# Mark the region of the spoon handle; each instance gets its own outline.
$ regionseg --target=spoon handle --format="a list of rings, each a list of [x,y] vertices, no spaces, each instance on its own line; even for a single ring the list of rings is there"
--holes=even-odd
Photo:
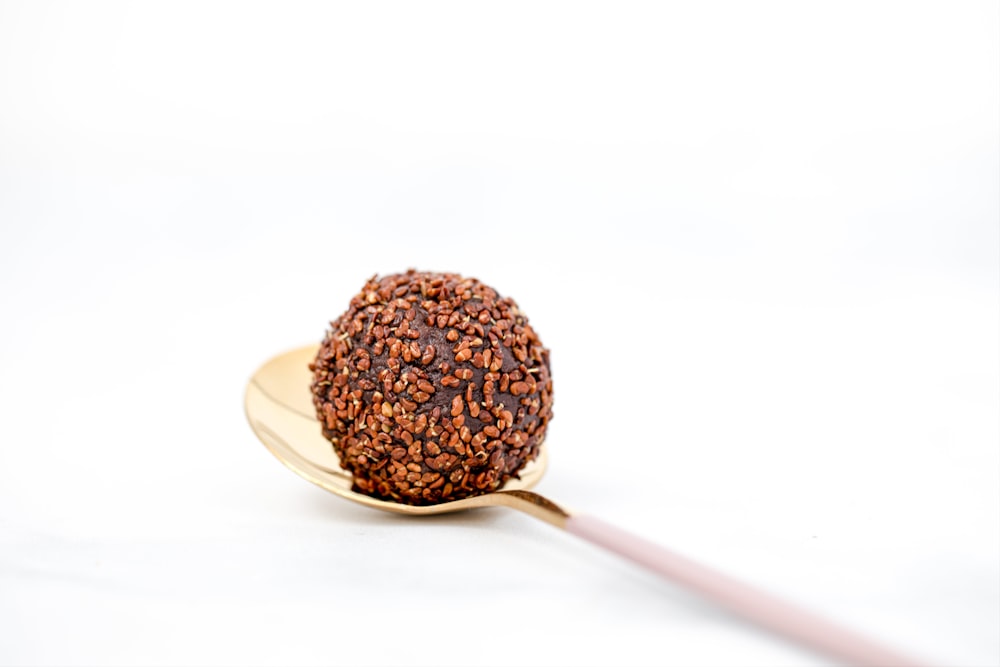
[[[620,555],[659,574],[669,580],[717,603],[728,610],[772,631],[852,665],[888,667],[918,667],[922,664],[799,607],[760,590],[591,516],[568,515],[563,526],[569,533]]]

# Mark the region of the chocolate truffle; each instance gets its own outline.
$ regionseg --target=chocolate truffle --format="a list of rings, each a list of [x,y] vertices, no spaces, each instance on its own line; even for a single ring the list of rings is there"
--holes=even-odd
[[[477,280],[454,274],[410,271],[369,280],[350,303],[349,309],[333,322],[310,368],[313,373],[312,396],[322,431],[353,478],[356,491],[385,500],[414,505],[434,504],[495,491],[537,456],[553,411],[549,353],[514,301]]]

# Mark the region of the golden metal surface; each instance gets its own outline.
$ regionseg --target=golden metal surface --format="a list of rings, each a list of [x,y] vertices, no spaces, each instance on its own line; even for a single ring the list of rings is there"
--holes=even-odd
[[[316,354],[317,346],[308,346],[279,355],[266,362],[251,378],[245,394],[245,410],[252,429],[268,449],[291,470],[313,483],[342,497],[369,507],[397,513],[416,515],[431,515],[492,506],[504,506],[514,508],[564,529],[569,514],[557,505],[530,490],[543,476],[547,463],[547,453],[543,445],[538,458],[520,472],[521,479],[511,479],[502,491],[429,506],[412,506],[376,499],[353,491],[351,475],[341,468],[339,460],[330,443],[323,436],[313,407],[310,389],[311,376],[308,365]]]

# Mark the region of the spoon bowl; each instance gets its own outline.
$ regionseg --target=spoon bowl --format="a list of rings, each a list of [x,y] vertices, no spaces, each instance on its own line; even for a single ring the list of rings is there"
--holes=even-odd
[[[508,506],[524,511],[548,522],[563,527],[567,513],[553,503],[528,491],[540,481],[547,467],[547,451],[543,444],[538,457],[521,470],[519,478],[512,478],[500,491],[432,505],[408,505],[379,499],[354,491],[351,474],[341,467],[339,458],[328,440],[323,437],[314,409],[310,389],[311,373],[307,366],[315,357],[318,347],[314,345],[292,350],[268,360],[250,379],[245,393],[245,411],[252,430],[273,455],[291,470],[307,480],[345,499],[380,510],[411,515],[433,515],[493,506]]]

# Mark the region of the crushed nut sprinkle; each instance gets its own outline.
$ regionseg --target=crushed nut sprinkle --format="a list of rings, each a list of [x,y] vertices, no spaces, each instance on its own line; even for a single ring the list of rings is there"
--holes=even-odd
[[[351,301],[348,310],[333,322],[310,368],[313,373],[312,395],[322,431],[354,479],[355,490],[381,499],[424,506],[498,490],[537,456],[552,415],[552,385],[548,352],[515,302],[476,280],[453,274],[410,272],[371,278]]]

